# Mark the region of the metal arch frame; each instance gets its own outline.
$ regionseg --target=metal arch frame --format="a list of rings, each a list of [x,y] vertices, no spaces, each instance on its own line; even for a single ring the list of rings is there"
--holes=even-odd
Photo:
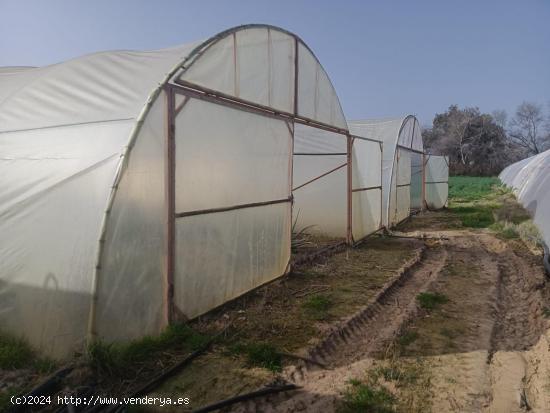
[[[390,216],[391,196],[391,189],[394,185],[394,169],[397,168],[397,174],[399,169],[399,162],[398,155],[399,149],[405,150],[414,153],[420,154],[425,158],[425,151],[420,151],[412,148],[414,141],[414,134],[416,125],[418,121],[415,115],[407,115],[402,120],[397,136],[396,144],[392,151],[394,151],[393,162],[390,178],[390,186],[388,190],[388,200],[386,210],[386,223],[383,224],[388,227],[397,225],[404,220],[391,224]],[[413,119],[413,129],[411,141],[411,147],[408,147],[399,143],[399,139],[404,128],[409,119]],[[422,173],[422,209],[426,209],[426,200],[425,196],[426,192],[425,185],[425,164],[423,160]],[[410,181],[408,185],[395,185],[396,189],[396,198],[395,203],[397,206],[397,187],[410,186]],[[410,213],[410,204],[409,206],[409,215]],[[423,148],[423,141],[422,146]]]
[[[295,71],[294,90],[298,91],[298,45],[301,44],[308,50],[323,70],[325,70],[315,54],[304,41],[295,34],[279,27],[265,24],[248,24],[234,27],[216,34],[198,45],[166,74],[159,82],[158,86],[152,90],[138,115],[134,126],[129,135],[127,143],[122,152],[118,162],[106,205],[101,220],[92,279],[92,291],[88,316],[86,339],[89,344],[97,337],[96,325],[99,285],[101,281],[101,266],[108,229],[108,223],[118,188],[129,162],[129,157],[147,116],[157,99],[171,79],[178,77],[190,67],[214,44],[225,37],[241,30],[257,28],[264,28],[285,33],[295,39]],[[297,93],[294,93],[294,108],[297,115]],[[327,78],[333,89],[335,88],[328,74]],[[341,114],[343,113],[339,100],[336,95]],[[342,129],[343,134],[348,134],[349,131]],[[292,171],[292,159],[288,168]],[[311,122],[304,118],[303,120],[306,124]]]
[[[298,85],[299,79],[299,43],[303,44],[317,61],[319,68],[324,69],[312,51],[296,36],[283,30],[294,38],[294,102],[293,113],[279,110],[272,107],[250,101],[183,80],[181,76],[206,50],[228,35],[232,35],[235,43],[235,33],[239,30],[250,28],[265,28],[269,30],[274,26],[262,25],[249,25],[231,29],[218,35],[197,47],[187,58],[185,63],[180,66],[179,73],[175,73],[172,77],[172,83],[168,82],[163,86],[170,101],[167,105],[167,151],[173,154],[166,153],[168,162],[166,171],[167,191],[167,224],[169,228],[167,232],[167,243],[165,285],[165,300],[164,311],[166,323],[170,324],[174,318],[174,307],[173,303],[174,291],[175,251],[175,220],[186,216],[222,212],[244,208],[257,207],[277,203],[290,202],[292,217],[293,191],[299,188],[292,188],[294,147],[294,127],[297,123],[346,136],[348,147],[346,155],[348,161],[340,167],[347,166],[347,202],[348,218],[346,242],[352,245],[351,182],[351,143],[353,139],[348,130],[299,115],[298,105],[299,101]],[[289,153],[289,170],[290,194],[288,198],[262,202],[229,206],[198,211],[175,212],[175,116],[191,98],[200,99],[215,104],[219,104],[263,116],[285,121],[289,129],[291,141],[291,149]],[[175,109],[175,94],[182,94],[187,98]],[[301,186],[304,186],[333,172],[333,170]],[[341,114],[341,104],[336,96],[338,102]],[[289,237],[293,236],[289,230]],[[234,53],[234,65],[236,57]]]

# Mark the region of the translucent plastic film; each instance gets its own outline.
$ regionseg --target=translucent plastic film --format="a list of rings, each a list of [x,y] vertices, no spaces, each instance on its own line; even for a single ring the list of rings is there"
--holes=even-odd
[[[405,219],[410,215],[410,186],[396,187],[396,206],[394,223],[396,224],[399,223]]]
[[[397,151],[392,182],[391,195],[389,205],[389,211],[388,215],[389,219],[389,225],[392,226],[397,224],[406,218],[410,213],[410,194],[411,172],[411,151],[401,148],[397,148]]]
[[[16,336],[21,336],[42,353],[55,358],[65,357],[84,348],[92,291],[92,283],[101,222],[123,144],[124,134],[131,130],[131,124],[123,123],[115,125],[84,125],[28,132],[0,133],[2,156],[0,160],[0,185],[2,192],[0,205],[0,328]]]
[[[268,205],[235,209],[212,213],[212,209],[288,199],[291,194],[290,181],[292,141],[291,129],[285,121],[191,98],[176,118],[175,138],[176,154],[176,213],[204,211],[190,216],[176,217],[176,266],[174,284],[177,313],[189,318],[199,315],[264,283],[283,274],[289,261],[290,249],[291,201]]]
[[[176,265],[174,302],[179,313],[189,317],[197,316],[283,274],[290,258],[290,203],[279,204],[204,215],[198,215],[176,219]]]
[[[411,209],[417,210],[422,208],[422,196],[423,174],[423,155],[418,153],[411,153],[411,185],[410,192],[411,196],[410,205]]]
[[[296,228],[299,230],[307,227],[308,232],[331,237],[345,237],[347,228],[347,172],[345,166],[336,171],[327,175],[324,177],[300,188],[294,191],[293,222],[296,222]]]
[[[176,118],[176,212],[185,212],[275,200],[289,197],[291,158],[291,131],[285,121],[279,120],[224,106],[191,98]]]
[[[329,132],[312,127],[295,124],[293,183],[295,201],[293,211],[297,230],[308,227],[307,232],[339,237],[345,236],[347,225],[347,174],[346,170],[347,158],[347,136]]]
[[[518,199],[529,212],[542,235],[543,239],[547,246],[550,245],[550,149],[544,152],[511,165],[502,172],[499,177],[503,183],[512,188],[516,194]]]
[[[347,129],[347,124],[335,91],[326,73],[310,50],[301,43],[299,43],[298,52],[298,114],[307,118],[317,120],[332,125]]]
[[[381,175],[382,149],[380,143],[356,138],[353,142],[352,153],[352,188],[354,191],[352,197],[352,224],[353,238],[357,241],[369,234],[377,230],[381,227],[382,188]]]
[[[136,139],[133,148],[128,152],[127,166],[118,187],[112,208],[106,222],[105,239],[100,267],[97,276],[97,301],[94,330],[102,339],[107,341],[135,339],[144,335],[158,333],[162,328],[162,316],[164,275],[166,213],[164,176],[165,170],[165,97],[162,93],[154,103]]]
[[[113,51],[96,53],[52,65],[9,74],[0,74],[0,131],[9,131],[125,119],[137,118],[149,96],[175,67],[183,61],[196,44],[190,44],[172,48],[146,52],[126,51]]]
[[[423,152],[423,146],[420,126],[414,116],[410,115],[406,117],[352,121],[348,122],[351,133],[362,137],[381,140],[383,144],[382,175],[383,192],[382,197],[382,219],[383,225],[390,227],[398,222],[397,219],[410,209],[411,200],[407,201],[400,207],[398,203],[397,185],[403,185],[412,184],[412,188],[408,190],[412,198],[413,205],[419,205],[419,188],[418,181],[415,177],[418,169],[415,160],[413,164],[406,160],[402,161],[410,164],[397,170],[397,160],[399,147],[409,148],[415,151]],[[405,190],[401,190],[399,196],[400,204],[405,200]]]
[[[426,168],[425,172],[426,176],[426,202],[429,209],[439,209],[444,207],[447,205],[448,195],[448,176],[449,172],[448,167],[448,158],[445,156],[440,156],[428,155],[426,162]]]
[[[294,57],[295,42],[293,37],[286,33],[266,27],[258,27],[239,30],[213,42],[194,63],[182,74],[181,79],[201,86],[244,99],[248,101],[275,108],[290,113],[294,112],[294,74],[295,70]]]

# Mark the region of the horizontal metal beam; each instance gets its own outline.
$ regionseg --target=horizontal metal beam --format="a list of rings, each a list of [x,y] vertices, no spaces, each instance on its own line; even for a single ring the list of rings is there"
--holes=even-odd
[[[246,108],[250,111],[261,114],[265,114],[272,117],[284,120],[293,120],[294,122],[320,129],[348,136],[349,132],[348,130],[284,111],[280,111],[271,107],[263,105],[243,99],[217,91],[179,79],[175,79],[173,83],[167,84],[167,86],[173,88],[176,92],[188,95],[197,98],[210,101],[214,103],[218,103],[240,108]]]
[[[347,162],[327,172],[308,181],[299,186],[292,189],[292,191],[294,191],[303,187],[311,183],[328,175],[346,166],[347,166]]]
[[[380,184],[379,186],[375,186],[359,188],[352,189],[352,192],[369,191],[367,190],[380,189],[381,191],[382,187]]]
[[[293,155],[304,156],[345,156],[348,154],[344,152],[345,153],[293,153]]]
[[[294,197],[290,197],[281,199],[259,202],[252,203],[242,204],[226,207],[199,210],[184,212],[176,213],[175,216],[176,218],[180,218],[198,215],[202,215],[216,213],[231,211],[241,209],[257,207],[277,204],[282,203],[292,202]]]
[[[424,182],[427,184],[439,184],[448,183],[448,181],[433,181],[429,182]]]
[[[422,151],[417,150],[401,145],[397,145],[398,148],[411,152],[419,154],[424,154],[424,152]]]
[[[372,138],[368,138],[356,135],[350,134],[351,137],[355,139],[358,139],[366,141],[374,142],[382,145],[383,141],[376,139]]]

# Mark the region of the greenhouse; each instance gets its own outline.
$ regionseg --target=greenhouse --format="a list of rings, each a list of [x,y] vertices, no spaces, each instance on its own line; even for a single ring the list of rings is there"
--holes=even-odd
[[[502,171],[499,177],[502,182],[509,187],[512,188],[518,199],[527,210],[533,218],[534,222],[538,228],[546,245],[546,261],[547,269],[550,269],[548,262],[548,247],[550,244],[550,149],[535,156],[524,159],[509,166]]]
[[[421,133],[418,122],[414,116],[408,116],[403,118],[380,119],[353,121],[349,122],[350,132],[361,137],[381,140],[383,144],[382,177],[382,222],[385,227],[390,228],[407,218],[410,214],[410,208],[422,208],[422,161],[423,147]]]
[[[350,241],[354,230],[358,239],[379,226],[376,191],[381,192],[379,171],[372,175],[359,161],[352,168],[353,155],[367,153],[379,167],[380,144],[369,140],[352,139],[334,87],[312,51],[296,36],[275,26],[253,25],[232,28],[207,40],[173,48],[147,52],[119,51],[97,53],[41,68],[4,68],[0,73],[0,183],[0,328],[24,337],[44,354],[64,358],[94,339],[110,341],[131,339],[160,332],[168,323],[193,318],[289,271],[294,196],[300,216]],[[317,130],[325,141],[301,140],[299,129]],[[321,214],[312,207],[316,204],[326,209]],[[370,156],[372,144],[378,152]]]
[[[409,217],[414,212],[424,208],[437,209],[446,206],[448,192],[448,160],[444,156],[425,155],[420,125],[416,117],[411,114],[406,117],[351,121],[348,122],[350,133],[365,138],[382,140],[383,144],[382,177],[382,223],[384,227],[389,228],[393,227]]]

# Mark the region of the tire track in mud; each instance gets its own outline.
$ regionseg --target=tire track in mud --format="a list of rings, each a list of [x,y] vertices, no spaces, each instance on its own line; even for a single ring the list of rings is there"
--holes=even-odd
[[[420,292],[425,291],[438,276],[447,261],[448,253],[444,246],[437,246],[433,248],[423,248],[411,262],[404,266],[397,276],[382,289],[369,305],[336,328],[320,343],[309,351],[308,357],[316,361],[329,366],[330,370],[321,370],[314,365],[301,363],[285,370],[283,380],[305,387],[305,392],[280,394],[254,400],[233,407],[232,412],[250,413],[256,412],[332,411],[337,398],[325,396],[309,391],[307,384],[319,380],[330,383],[332,371],[339,376],[352,365],[362,366],[362,361],[373,353],[382,351],[386,343],[398,335],[402,327],[417,312],[416,297]],[[364,367],[355,368],[360,372],[364,372]]]
[[[442,281],[447,277],[443,272],[447,264],[469,262],[475,263],[469,281],[455,298],[461,306],[455,316],[464,317],[472,331],[459,339],[457,352],[437,356],[433,372],[439,376],[439,383],[434,383],[432,389],[442,393],[435,403],[433,411],[488,412],[495,413],[503,411],[522,412],[533,406],[544,406],[533,411],[548,411],[548,399],[540,389],[530,389],[530,383],[542,383],[532,359],[550,358],[550,354],[525,356],[525,350],[533,348],[547,325],[543,315],[543,295],[541,291],[545,283],[544,273],[527,253],[513,250],[509,244],[490,234],[474,231],[457,233],[447,232],[449,238],[433,248],[426,248],[388,284],[382,290],[368,306],[332,330],[325,339],[309,351],[307,357],[327,365],[329,369],[323,370],[311,364],[300,363],[285,369],[281,379],[304,387],[302,391],[283,393],[253,400],[233,407],[232,412],[257,412],[336,411],[340,391],[349,378],[360,376],[372,365],[372,354],[379,354],[407,327],[417,319],[418,309],[415,296],[426,290],[436,291],[443,287]],[[456,382],[450,385],[444,381],[447,376],[456,378]]]
[[[532,410],[534,405],[544,405],[543,410],[548,411],[547,400],[541,400],[536,391],[532,391],[529,385],[537,371],[532,371],[528,350],[534,347],[544,333],[545,325],[543,314],[544,302],[542,293],[545,283],[545,275],[541,268],[531,262],[522,254],[513,250],[508,244],[494,238],[485,237],[482,241],[498,263],[499,275],[497,286],[497,312],[487,359],[490,388],[490,398],[486,411],[495,413],[500,411],[521,412]]]
[[[531,391],[529,383],[534,382],[540,387],[540,377],[530,377],[537,374],[537,367],[533,368],[533,359],[537,362],[546,356],[544,350],[540,356],[540,349],[544,347],[536,344],[544,334],[546,325],[543,315],[544,304],[542,291],[545,285],[545,277],[541,267],[520,243],[503,241],[488,233],[473,232],[470,236],[457,238],[449,260],[455,262],[462,259],[465,251],[477,264],[476,278],[484,282],[485,291],[472,284],[467,293],[470,299],[464,299],[461,318],[469,322],[474,321],[479,327],[472,336],[458,338],[459,344],[456,351],[435,357],[432,364],[434,402],[433,411],[466,412],[526,412],[535,405],[541,405],[545,407],[531,411],[549,411],[547,402],[539,390]],[[536,357],[530,354],[536,345],[539,349]],[[453,380],[452,386],[445,382],[449,377]]]
[[[438,247],[434,249],[424,249],[414,265],[406,269],[378,294],[372,304],[352,318],[335,332],[331,334],[310,352],[309,357],[333,368],[352,363],[373,353],[383,351],[386,343],[394,338],[400,331],[402,325],[417,312],[416,296],[423,291],[436,279],[446,262],[448,254],[446,249]]]

